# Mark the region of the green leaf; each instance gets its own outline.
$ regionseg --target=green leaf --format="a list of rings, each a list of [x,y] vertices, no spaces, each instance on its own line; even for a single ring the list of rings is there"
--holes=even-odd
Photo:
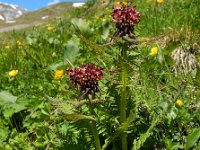
[[[64,115],[64,117],[66,120],[73,121],[85,120],[96,121],[92,116],[88,116],[80,114],[66,114],[68,115]]]
[[[159,121],[162,120],[162,115],[165,114],[165,113],[161,114],[159,115],[161,116],[156,116],[152,123],[151,124],[151,125],[145,133],[140,135],[140,137],[137,141],[137,139],[134,139],[133,144],[133,146],[131,150],[137,150],[141,149],[141,148],[147,139],[153,134],[152,131]]]
[[[71,21],[71,22],[74,26],[76,30],[77,29],[84,33],[85,33],[89,32],[90,28],[88,23],[82,19],[80,18],[73,18]]]
[[[169,150],[170,150],[173,145],[172,140],[170,139],[166,139],[164,140],[165,142],[166,148]]]
[[[43,109],[42,108],[41,113],[45,115],[50,116],[50,114],[46,111]]]
[[[79,34],[80,35],[76,35],[81,39],[81,41],[85,43],[85,46],[86,44],[88,48],[89,47],[93,50],[91,52],[95,55],[99,56],[104,57],[104,60],[106,56],[107,57],[105,54],[103,49],[93,41],[88,38],[84,37],[83,35]]]
[[[67,42],[69,43],[64,44],[65,49],[64,50],[64,62],[66,62],[66,61],[72,65],[72,67],[74,62],[76,58],[76,57],[80,55],[78,46],[72,41]]]
[[[65,65],[67,65],[62,62],[57,62],[59,63],[54,63],[49,66],[48,67],[49,70],[54,70],[54,71],[58,69],[60,67]]]
[[[8,135],[9,135],[9,131],[7,127],[1,127],[0,130],[0,142],[3,141],[5,141]]]
[[[0,106],[4,106],[2,108],[4,117],[7,118],[11,117],[14,113],[20,112],[22,110],[26,109],[25,105],[27,104],[25,103],[18,103],[17,100],[18,97],[16,96],[14,96],[10,93],[6,91],[2,91],[1,93],[0,91]]]
[[[197,64],[197,72],[195,78],[195,85],[199,87],[200,87],[200,68]]]
[[[63,104],[59,106],[59,109],[65,114],[73,114],[74,112],[72,106],[69,104]]]
[[[26,40],[29,45],[33,45],[37,43],[37,39],[35,38],[33,38],[29,36],[28,37],[27,35]]]
[[[55,44],[56,45],[60,44],[60,41],[58,39],[54,38],[49,38],[49,40],[48,40],[50,44]]]
[[[102,36],[101,34],[102,39],[106,40],[110,33],[110,26],[105,26],[107,27],[102,28],[102,34],[101,32]]]
[[[172,41],[170,42],[169,42],[167,46],[163,51],[164,55],[170,55],[171,52],[178,48],[180,44],[179,43],[179,42]]]
[[[193,147],[195,143],[199,140],[200,136],[200,128],[196,128],[192,130],[191,134],[188,135],[186,139],[187,143],[186,141],[186,149],[189,149]]]
[[[16,103],[12,103],[14,104],[6,104],[3,108],[3,114],[5,118],[9,118],[10,117],[15,113],[19,112],[27,108],[22,104],[21,105]]]
[[[9,103],[15,103],[17,99],[17,97],[12,95],[12,94],[7,91],[1,91],[0,94],[0,106],[2,106]]]
[[[117,128],[115,133],[110,137],[109,137],[105,140],[105,144],[102,146],[102,150],[105,150],[111,143],[112,142],[117,138],[124,132],[125,132],[134,120],[135,118],[134,114],[131,112],[129,116],[123,124]]]

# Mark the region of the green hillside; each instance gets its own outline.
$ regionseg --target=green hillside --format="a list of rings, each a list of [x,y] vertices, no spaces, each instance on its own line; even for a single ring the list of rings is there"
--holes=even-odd
[[[17,20],[16,24],[22,24],[38,22],[42,24],[35,26],[31,26],[20,30],[0,33],[0,150],[112,150],[182,150],[199,149],[200,145],[200,46],[199,38],[200,34],[199,23],[200,25],[199,0],[183,0],[179,1],[171,0],[128,0],[121,2],[113,0],[90,0],[82,7],[73,9],[71,3],[62,3],[33,12],[28,13]],[[45,20],[40,19],[46,15],[51,16]]]
[[[53,19],[57,19],[63,16],[67,16],[70,11],[71,8],[73,3],[67,2],[62,2],[57,4],[45,7],[41,9],[35,11],[31,11],[26,13],[20,17],[16,19],[16,21],[17,22],[8,24],[9,23],[0,22],[0,28],[11,26],[14,26],[22,24],[29,24],[31,26],[41,24],[48,22]],[[44,17],[46,18],[43,18]]]

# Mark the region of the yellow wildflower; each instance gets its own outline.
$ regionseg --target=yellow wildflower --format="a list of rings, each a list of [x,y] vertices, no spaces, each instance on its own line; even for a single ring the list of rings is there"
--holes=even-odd
[[[183,101],[180,99],[179,98],[176,102],[176,106],[180,108],[184,105]]]
[[[4,48],[6,49],[10,49],[10,46],[9,45],[5,45]]]
[[[127,4],[127,2],[121,2],[117,1],[119,2],[115,2],[115,5],[120,6],[122,4],[126,6]]]
[[[22,42],[19,40],[18,39],[16,43],[19,47],[23,46]]]
[[[47,25],[47,30],[51,31],[52,30],[54,29],[54,26],[50,24]]]
[[[10,76],[8,77],[14,77],[18,74],[18,70],[13,70],[9,71],[8,75]]]
[[[106,19],[104,18],[102,18],[102,22],[106,22]]]
[[[126,6],[127,4],[127,2],[121,2]]]
[[[158,47],[155,47],[151,48],[151,51],[149,55],[154,56],[156,56],[158,53]]]
[[[99,19],[100,17],[101,16],[95,15],[95,19]]]
[[[163,4],[164,2],[164,0],[157,0],[158,5],[159,4]]]
[[[62,77],[64,73],[64,71],[62,70],[56,70],[54,76],[55,81],[56,80],[60,80]]]
[[[119,2],[115,2],[115,5],[120,5],[120,2],[118,1]]]

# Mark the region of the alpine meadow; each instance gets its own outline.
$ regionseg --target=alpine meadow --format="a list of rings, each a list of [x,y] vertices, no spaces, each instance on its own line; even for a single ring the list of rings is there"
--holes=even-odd
[[[22,29],[0,33],[0,150],[200,150],[200,8],[200,0],[126,0],[122,1],[110,0],[89,0],[81,7],[73,7],[66,2],[58,3],[60,9],[63,5],[62,13],[52,7],[28,13],[18,19],[23,23],[32,21],[47,9],[51,16],[57,15],[39,24],[34,24]],[[68,6],[65,11],[64,5]]]

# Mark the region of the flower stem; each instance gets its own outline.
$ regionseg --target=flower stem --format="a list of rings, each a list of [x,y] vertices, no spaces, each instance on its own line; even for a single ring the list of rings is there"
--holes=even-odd
[[[126,48],[123,48],[122,51],[121,55],[122,59],[121,64],[121,83],[122,81],[121,93],[120,110],[120,122],[123,123],[126,119],[126,105],[127,101],[126,103],[127,93],[127,70],[125,60],[127,60],[127,53]],[[122,150],[127,150],[127,135],[126,133],[122,133],[121,138],[122,146]]]
[[[96,150],[101,150],[100,142],[99,137],[98,131],[97,130],[96,123],[95,122],[91,122],[92,131],[94,136],[95,142]]]
[[[101,150],[101,148],[99,136],[96,124],[97,123],[93,121],[90,123],[93,134],[94,137],[96,150]],[[90,108],[90,113],[93,115],[95,115],[95,112],[93,108],[92,107],[91,105],[90,107],[89,110]]]

